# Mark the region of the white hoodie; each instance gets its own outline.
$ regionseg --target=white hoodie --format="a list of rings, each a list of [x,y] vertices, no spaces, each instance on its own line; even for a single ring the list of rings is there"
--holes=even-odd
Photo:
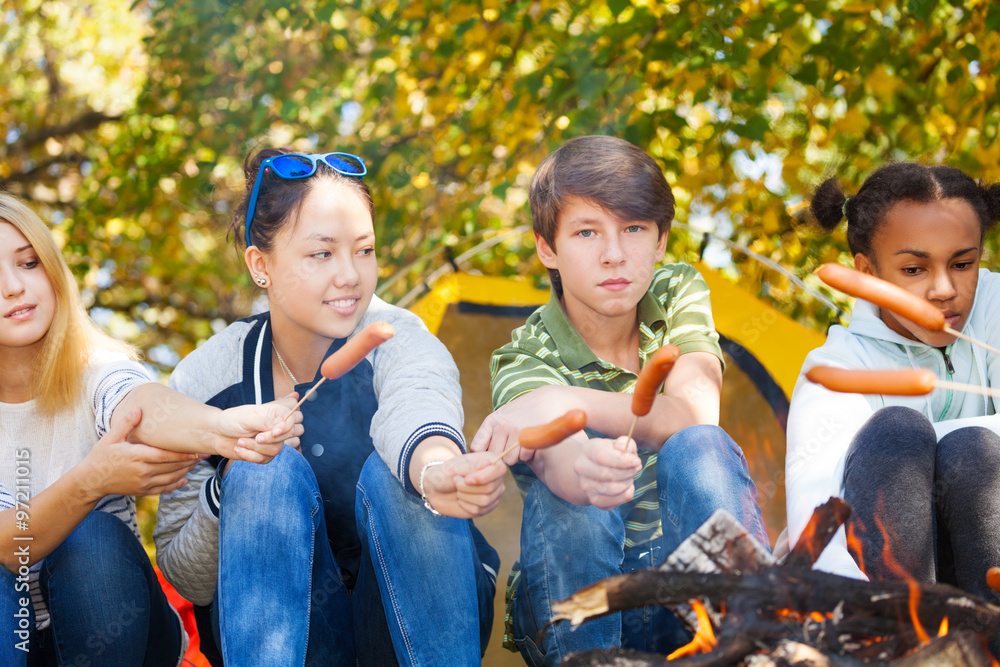
[[[902,337],[884,325],[874,304],[858,299],[854,308],[852,321],[848,327],[832,326],[825,344],[808,354],[792,396],[787,427],[786,490],[789,545],[795,545],[815,507],[833,496],[843,497],[844,460],[853,438],[874,412],[883,407],[900,405],[913,408],[929,418],[939,438],[952,430],[973,425],[983,426],[1000,434],[1000,423],[992,399],[977,394],[938,389],[925,396],[913,397],[838,393],[809,382],[803,374],[814,366],[824,365],[850,369],[926,368],[934,371],[939,379],[976,385],[1000,387],[1000,359],[960,338],[942,350]],[[1000,348],[1000,275],[981,268],[973,306],[962,333]],[[865,577],[848,551],[843,527],[816,563],[815,568],[855,578]]]

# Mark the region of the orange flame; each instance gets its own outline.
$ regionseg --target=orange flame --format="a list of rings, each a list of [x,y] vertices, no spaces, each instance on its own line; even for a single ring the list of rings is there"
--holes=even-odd
[[[947,616],[942,619],[938,632],[938,637],[945,636],[948,632],[949,624]]]
[[[699,600],[695,599],[690,601],[697,618],[697,626],[695,635],[691,642],[679,648],[667,656],[667,661],[690,655],[710,652],[718,643],[713,631],[710,618],[703,604]]]
[[[855,532],[855,521],[848,522],[846,535],[847,539],[848,550],[854,557],[858,564],[861,571],[867,576],[864,564],[862,543]],[[864,531],[863,524],[860,530]]]
[[[921,645],[930,642],[930,637],[922,625],[917,614],[921,593],[918,582],[914,579],[910,575],[895,558],[891,552],[889,536],[877,513],[874,517],[877,526],[882,534],[884,541],[882,555],[884,563],[893,573],[906,581],[909,588],[909,611],[915,632]]]

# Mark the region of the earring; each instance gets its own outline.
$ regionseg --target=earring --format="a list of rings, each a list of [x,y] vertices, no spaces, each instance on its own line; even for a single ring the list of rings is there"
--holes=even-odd
[[[254,277],[257,283],[262,286],[265,286],[267,282],[266,278],[262,277],[261,278],[258,274],[254,274]]]

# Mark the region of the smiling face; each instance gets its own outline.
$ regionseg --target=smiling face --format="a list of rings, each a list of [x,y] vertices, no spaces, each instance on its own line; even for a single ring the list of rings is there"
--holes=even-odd
[[[578,329],[586,321],[598,322],[604,318],[635,317],[637,305],[651,284],[656,262],[663,258],[668,235],[659,236],[657,226],[654,222],[620,220],[588,200],[571,196],[566,199],[559,216],[553,247],[536,234],[537,251],[543,266],[559,271],[563,292],[563,305],[570,320]]]
[[[0,348],[17,349],[40,347],[42,340],[52,324],[56,308],[56,295],[51,282],[34,249],[22,233],[10,223],[0,220],[0,318]]]
[[[304,199],[296,219],[277,235],[272,251],[262,256],[260,268],[253,263],[248,250],[248,264],[254,274],[263,273],[268,282],[268,298],[274,327],[300,338],[304,334],[322,338],[317,341],[323,349],[334,339],[346,337],[354,330],[374,295],[378,272],[374,248],[373,220],[367,206],[357,192],[328,178],[318,178]]]
[[[873,258],[860,253],[855,256],[856,267],[860,270],[888,281],[932,303],[944,313],[947,322],[953,329],[961,331],[969,317],[976,291],[981,250],[981,226],[973,209],[963,199],[945,199],[929,202],[904,201],[896,204],[888,211],[873,240]],[[955,337],[947,333],[930,331],[881,308],[881,318],[889,328],[903,336],[936,347],[943,347],[954,341]]]

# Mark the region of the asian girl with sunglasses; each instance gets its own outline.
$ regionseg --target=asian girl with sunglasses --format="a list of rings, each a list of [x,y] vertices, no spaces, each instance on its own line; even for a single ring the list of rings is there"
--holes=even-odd
[[[491,511],[499,502],[505,468],[484,454],[465,453],[461,396],[456,366],[446,349],[413,314],[385,303],[374,294],[378,272],[373,223],[374,210],[362,158],[342,153],[305,155],[269,148],[247,157],[244,166],[248,195],[234,216],[233,235],[247,244],[243,255],[254,283],[266,293],[270,311],[236,322],[179,363],[169,383],[178,390],[219,407],[266,401],[294,390],[304,393],[319,377],[321,362],[372,321],[389,321],[396,333],[341,379],[326,383],[302,406],[304,433],[300,450],[288,447],[266,467],[215,459],[200,464],[187,476],[191,483],[163,497],[156,536],[159,565],[180,593],[197,604],[203,643],[214,638],[226,665],[460,665],[479,664],[490,634],[498,557],[470,520]]]
[[[74,279],[49,229],[32,210],[10,193],[0,192],[0,387],[0,583],[3,587],[0,603],[4,641],[0,643],[0,665],[86,664],[130,667],[179,664],[186,636],[162,591],[137,533],[134,497],[176,490],[188,483],[184,475],[205,458],[199,452],[258,462],[267,462],[302,431],[300,413],[291,411],[294,395],[268,405],[246,406],[224,411],[205,405],[153,382],[129,349],[98,330],[82,307]]]

